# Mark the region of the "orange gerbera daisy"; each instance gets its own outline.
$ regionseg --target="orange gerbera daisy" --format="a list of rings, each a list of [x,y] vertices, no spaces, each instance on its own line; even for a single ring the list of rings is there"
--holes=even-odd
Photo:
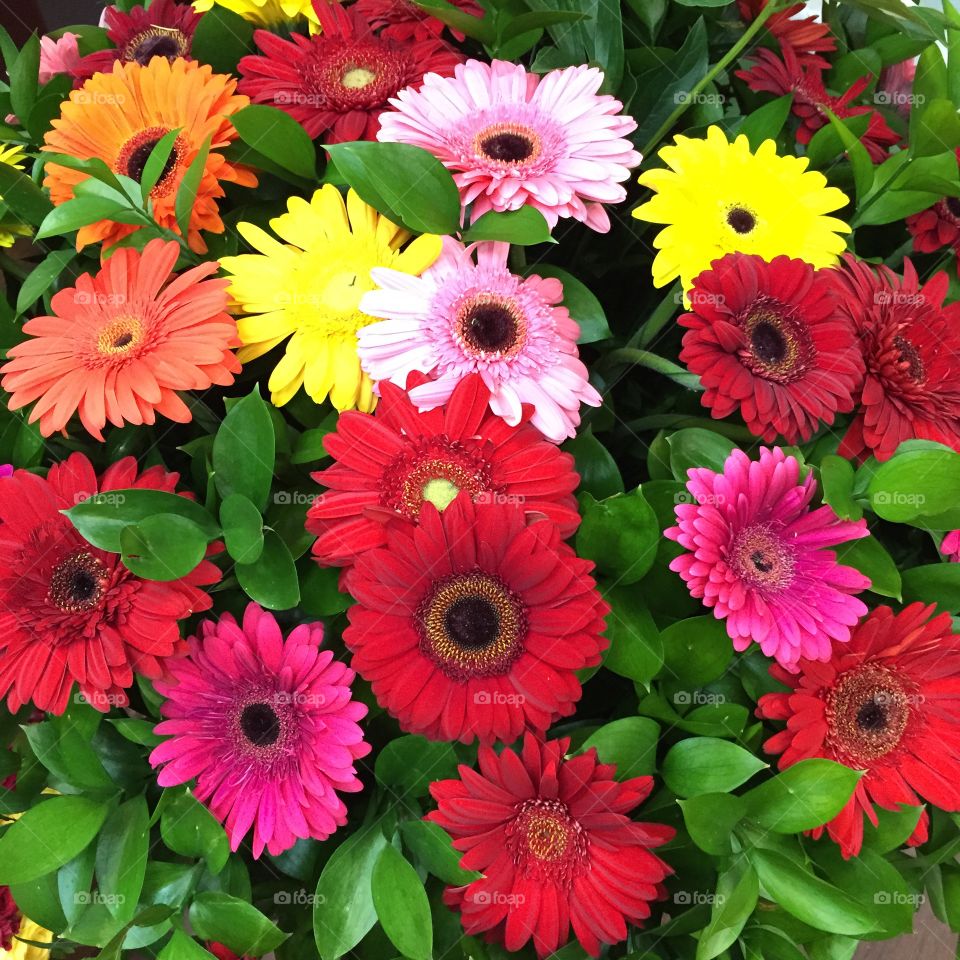
[[[44,437],[64,428],[76,411],[84,428],[99,440],[108,419],[114,425],[154,423],[157,413],[179,422],[189,422],[192,413],[175,391],[205,389],[213,385],[230,386],[241,367],[230,348],[240,345],[235,321],[225,312],[227,279],[203,279],[216,272],[220,264],[212,262],[190,269],[167,283],[180,251],[178,242],[154,239],[140,253],[130,247],[116,251],[96,276],[80,275],[76,287],[62,289],[50,300],[55,316],[41,316],[25,322],[24,330],[31,338],[8,350],[9,361],[0,368],[3,389],[11,393],[9,409],[17,409],[37,400],[29,421],[38,421]]]
[[[257,178],[249,169],[229,162],[219,151],[238,137],[228,117],[250,103],[247,97],[233,94],[237,83],[231,76],[213,73],[210,66],[191,61],[155,57],[145,66],[135,62],[115,64],[112,73],[97,73],[71,94],[44,139],[43,150],[85,159],[96,157],[107,163],[111,169],[139,181],[151,151],[161,138],[176,128],[180,131],[163,173],[151,192],[155,220],[163,227],[179,232],[175,214],[175,201],[182,177],[209,137],[210,149],[192,210],[187,239],[191,250],[202,253],[208,249],[199,231],[224,232],[216,201],[223,195],[222,180],[256,187]],[[47,165],[44,185],[49,188],[53,203],[59,205],[73,198],[75,186],[89,176],[52,162]],[[77,248],[102,241],[107,247],[140,228],[103,219],[78,230]]]

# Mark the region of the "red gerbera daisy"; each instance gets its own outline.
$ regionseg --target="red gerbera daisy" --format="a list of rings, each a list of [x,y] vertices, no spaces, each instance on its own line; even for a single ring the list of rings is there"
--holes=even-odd
[[[845,458],[862,458],[871,453],[879,460],[889,459],[901,442],[911,439],[927,439],[960,449],[960,304],[942,305],[950,283],[947,274],[941,271],[921,287],[914,266],[906,259],[902,278],[883,265],[875,269],[847,254],[843,269],[830,272],[841,308],[852,319],[860,338],[866,369],[859,410],[837,451]]]
[[[307,515],[306,530],[319,536],[312,549],[320,564],[348,565],[363,551],[386,544],[386,525],[395,520],[416,522],[423,504],[428,501],[442,511],[463,489],[475,500],[516,503],[529,513],[545,516],[559,526],[562,538],[570,537],[580,523],[574,492],[579,480],[572,457],[557,448],[526,422],[512,427],[489,411],[489,391],[477,374],[461,380],[444,406],[421,412],[404,391],[386,381],[380,382],[381,400],[375,416],[355,411],[341,413],[335,432],[324,438],[325,447],[337,463],[312,477],[330,490],[316,499]],[[427,378],[411,378],[410,387]]]
[[[8,951],[12,949],[15,935],[19,932],[21,923],[21,915],[8,886],[0,886],[0,951]]]
[[[662,824],[634,822],[626,815],[648,796],[654,783],[649,775],[617,782],[615,765],[599,763],[595,748],[568,760],[569,738],[541,743],[528,732],[520,754],[508,748],[499,755],[490,747],[479,748],[479,773],[466,766],[459,766],[460,779],[438,781],[429,788],[439,807],[426,816],[452,835],[454,848],[462,852],[461,867],[482,872],[485,876],[462,887],[447,887],[444,902],[460,911],[465,932],[503,943],[508,951],[518,951],[531,939],[540,958],[552,953],[569,940],[570,926],[579,943],[593,956],[599,955],[601,943],[612,944],[626,939],[626,922],[637,924],[650,916],[650,902],[664,897],[663,881],[672,869],[650,850],[671,840],[676,831]]]
[[[186,650],[176,621],[212,604],[202,587],[217,582],[221,573],[210,561],[203,561],[185,578],[168,582],[146,581],[132,574],[115,554],[96,549],[79,534],[62,511],[100,492],[136,488],[174,492],[178,475],[154,466],[138,476],[135,458],[127,457],[110,466],[98,480],[87,457],[75,452],[64,462],[52,466],[46,479],[19,469],[0,486],[0,697],[5,696],[12,712],[31,700],[40,709],[62,715],[75,682],[86,700],[101,711],[128,703],[124,689],[132,684],[134,671],[152,679],[162,676],[164,659]]]
[[[448,76],[463,57],[437,37],[404,44],[374,35],[368,22],[355,7],[347,8],[327,0],[313,0],[323,32],[309,38],[295,33],[289,42],[265,30],[257,30],[253,38],[264,55],[243,56],[238,67],[243,77],[239,89],[257,103],[267,103],[285,111],[300,123],[312,138],[327,131],[326,142],[333,143],[376,138],[380,114],[389,107],[388,100],[404,87],[419,82],[427,72]]]
[[[410,0],[356,0],[356,9],[382,37],[399,42],[420,41],[440,37],[445,27],[444,23]],[[484,16],[484,9],[474,0],[449,0],[453,5],[468,15],[480,18]],[[463,33],[450,27],[451,34],[461,43],[466,37]]]
[[[543,731],[558,717],[571,715],[582,690],[575,671],[598,663],[608,641],[602,635],[607,607],[589,574],[594,564],[576,557],[553,523],[539,521],[527,526],[524,512],[507,503],[474,504],[464,491],[442,514],[431,504],[423,504],[418,527],[398,526],[387,530],[387,546],[361,554],[350,575],[350,589],[357,602],[348,612],[350,623],[342,638],[354,654],[351,666],[372,684],[377,701],[398,718],[403,729],[435,739],[511,743],[528,727]]]
[[[942,199],[929,208],[906,218],[906,226],[913,238],[913,251],[920,253],[931,253],[947,247],[953,247],[955,251],[960,252],[960,198],[948,197]]]
[[[844,809],[830,822],[812,832],[818,838],[825,828],[847,859],[859,853],[863,839],[863,814],[876,826],[878,820],[873,804],[888,810],[899,810],[899,804],[920,805],[921,798],[948,812],[960,809],[960,637],[954,634],[947,612],[930,619],[934,607],[914,602],[897,615],[887,606],[876,607],[855,629],[849,643],[834,648],[833,658],[825,663],[800,660],[800,674],[792,675],[772,664],[771,675],[792,688],[789,692],[764,694],[756,712],[763,718],[787,721],[787,727],[765,743],[767,751],[780,754],[780,770],[809,757],[825,757],[866,772]],[[927,818],[924,812],[909,842],[913,846],[927,840]]]
[[[179,57],[188,58],[194,32],[202,15],[196,12],[190,4],[180,4],[173,0],[153,0],[148,10],[143,6],[133,6],[126,13],[115,6],[107,6],[104,12],[104,24],[113,47],[91,53],[82,58],[71,74],[79,81],[86,80],[98,72],[110,73],[114,61],[127,62],[134,61],[146,66],[155,55],[171,61]]]
[[[804,3],[799,3],[771,15],[765,23],[766,28],[782,47],[790,47],[797,56],[805,63],[818,66],[825,69],[830,67],[829,62],[817,54],[836,50],[836,43],[829,26],[820,21],[814,16],[797,18],[797,15],[805,11]],[[737,0],[740,16],[749,22],[755,20],[767,5],[768,0]]]
[[[900,136],[889,127],[884,117],[872,107],[865,105],[850,105],[866,88],[872,79],[869,75],[859,78],[841,96],[831,96],[824,86],[821,67],[804,65],[790,46],[785,45],[781,47],[782,60],[770,49],[760,49],[750,57],[754,64],[749,70],[738,70],[735,75],[746,81],[751,90],[772,93],[778,96],[793,93],[791,112],[802,121],[796,137],[798,143],[807,145],[818,130],[829,123],[827,109],[842,119],[869,113],[868,127],[859,139],[875,164],[887,159],[890,147],[900,142]]]
[[[829,276],[803,261],[781,256],[768,263],[760,256],[735,253],[716,261],[695,279],[690,297],[693,312],[683,315],[678,322],[687,328],[680,357],[706,388],[700,400],[718,419],[739,409],[751,433],[771,443],[780,434],[790,443],[809,439],[821,423],[832,424],[837,413],[853,410],[853,394],[863,377],[863,363],[851,320],[836,307]]]

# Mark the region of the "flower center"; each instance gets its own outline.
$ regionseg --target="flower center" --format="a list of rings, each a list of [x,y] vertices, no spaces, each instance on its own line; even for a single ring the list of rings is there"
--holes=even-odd
[[[100,331],[97,340],[97,348],[100,354],[106,357],[116,357],[120,355],[128,354],[138,346],[143,340],[143,327],[139,319],[132,317],[120,317],[109,324]]]
[[[751,586],[776,590],[787,586],[793,580],[795,560],[792,553],[777,534],[769,525],[761,523],[746,527],[736,536],[730,549],[730,564],[736,574]]]
[[[457,314],[456,331],[461,344],[473,355],[500,357],[515,355],[521,348],[525,339],[526,325],[521,311],[512,299],[491,294],[483,293],[467,299],[461,306]]]
[[[923,383],[925,376],[925,366],[919,351],[909,340],[900,335],[896,335],[893,339],[894,346],[899,352],[899,362],[914,383]]]
[[[739,356],[742,363],[757,376],[782,384],[793,382],[801,378],[815,362],[816,352],[809,330],[802,320],[786,305],[774,299],[763,297],[754,302],[740,321],[748,340],[748,345],[741,350]]]
[[[240,717],[240,727],[243,734],[253,747],[262,748],[271,746],[279,739],[281,731],[281,723],[280,718],[272,706],[264,702],[255,702],[244,707]]]
[[[868,663],[840,676],[828,695],[827,704],[828,736],[840,755],[850,761],[851,766],[863,766],[865,762],[874,761],[893,751],[901,741],[911,717],[910,695],[902,680],[888,668],[876,663]]]
[[[947,197],[943,201],[948,211],[955,218],[960,219],[960,198],[952,197]]]
[[[396,94],[414,71],[414,65],[410,56],[377,39],[362,41],[336,40],[319,36],[314,38],[312,53],[302,67],[303,93],[296,94],[308,105],[341,113],[357,110],[365,110],[384,105],[388,98]]]
[[[171,60],[185,55],[189,52],[190,40],[183,32],[176,28],[154,25],[135,36],[126,44],[122,52],[121,59],[127,62],[135,61],[144,66],[148,65],[153,57],[158,56]]]
[[[756,228],[757,222],[755,214],[747,208],[740,206],[731,206],[726,213],[726,222],[734,232],[740,235],[745,235],[750,233]]]
[[[341,82],[344,87],[348,89],[362,89],[368,86],[375,81],[377,76],[375,72],[365,67],[355,67],[348,70],[343,74]]]
[[[437,581],[417,611],[417,623],[421,638],[421,650],[449,678],[463,682],[474,677],[502,675],[508,672],[513,663],[521,653],[526,632],[526,618],[522,603],[498,578],[479,571],[467,574],[455,574]]]
[[[567,806],[559,800],[538,798],[524,801],[517,806],[515,818],[506,828],[506,841],[515,863],[528,879],[548,880],[567,887],[587,866],[588,839],[581,825],[571,814]]]
[[[64,612],[77,613],[95,608],[103,598],[109,579],[109,571],[103,563],[87,551],[80,550],[70,554],[55,567],[49,582],[48,593],[48,600]]]
[[[122,148],[115,164],[115,171],[141,183],[148,160],[155,146],[170,131],[163,127],[152,127],[141,131],[127,141]],[[186,143],[178,136],[165,162],[160,175],[151,191],[151,196],[155,198],[169,194],[174,185],[175,173],[179,168],[186,153]]]
[[[480,131],[476,136],[474,142],[474,153],[496,162],[509,165],[520,165],[536,160],[542,149],[541,137],[530,127],[512,123],[497,123]]]

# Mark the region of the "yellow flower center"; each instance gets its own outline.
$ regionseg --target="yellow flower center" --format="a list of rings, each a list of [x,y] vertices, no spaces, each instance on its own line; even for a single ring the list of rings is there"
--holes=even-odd
[[[141,322],[136,317],[121,317],[103,328],[98,336],[97,347],[101,354],[111,356],[128,353],[141,343],[143,336],[143,328]]]
[[[372,71],[363,67],[355,67],[345,72],[341,80],[342,86],[348,89],[361,89],[366,87],[376,80],[376,74]]]
[[[431,479],[425,483],[422,489],[422,499],[433,504],[441,512],[454,500],[460,491],[451,480],[441,477]]]

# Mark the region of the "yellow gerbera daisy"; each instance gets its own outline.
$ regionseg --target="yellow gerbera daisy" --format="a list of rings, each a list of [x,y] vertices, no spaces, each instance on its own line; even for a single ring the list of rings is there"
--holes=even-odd
[[[303,384],[309,396],[319,404],[328,396],[338,411],[355,407],[366,412],[374,408],[373,382],[361,369],[357,351],[357,330],[377,320],[359,311],[362,294],[376,287],[369,272],[376,267],[386,267],[419,276],[440,254],[441,238],[430,234],[419,237],[400,250],[411,235],[366,205],[351,189],[345,201],[337,189],[328,183],[316,191],[310,201],[294,196],[287,201],[287,212],[270,221],[270,227],[285,243],[281,243],[252,223],[238,223],[239,232],[258,253],[220,258],[231,280],[230,292],[240,313],[248,314],[238,322],[238,334],[244,345],[237,354],[242,363],[261,356],[290,336],[284,353],[268,381],[272,402],[279,407],[288,402]]]
[[[24,940],[29,940],[38,943],[52,943],[53,939],[52,933],[26,917],[22,917],[19,930],[16,935],[19,939],[14,938],[9,949],[5,950],[0,947],[0,960],[49,960],[50,950],[22,942]]]
[[[704,140],[677,135],[674,145],[667,145],[658,152],[668,168],[649,169],[640,176],[639,183],[656,191],[653,197],[632,212],[639,219],[666,225],[653,241],[658,252],[653,263],[654,286],[662,287],[680,276],[685,292],[691,288],[693,279],[714,260],[732,252],[760,255],[768,260],[782,254],[807,261],[816,267],[833,266],[846,245],[839,233],[851,232],[846,222],[825,215],[844,206],[849,200],[841,190],[829,186],[820,172],[807,171],[808,158],[777,155],[775,141],[767,140],[752,154],[747,137],[740,134],[732,144],[720,128],[711,125]]]
[[[223,7],[262,27],[274,27],[296,20],[301,16],[306,17],[310,24],[311,33],[319,28],[319,21],[313,7],[312,0],[194,0],[193,7],[197,12],[203,13],[208,11],[216,5]]]
[[[24,147],[20,144],[0,143],[0,162],[22,171],[26,155]],[[31,232],[30,228],[18,223],[5,222],[0,222],[0,247],[10,247],[14,242],[17,236],[28,236]]]

